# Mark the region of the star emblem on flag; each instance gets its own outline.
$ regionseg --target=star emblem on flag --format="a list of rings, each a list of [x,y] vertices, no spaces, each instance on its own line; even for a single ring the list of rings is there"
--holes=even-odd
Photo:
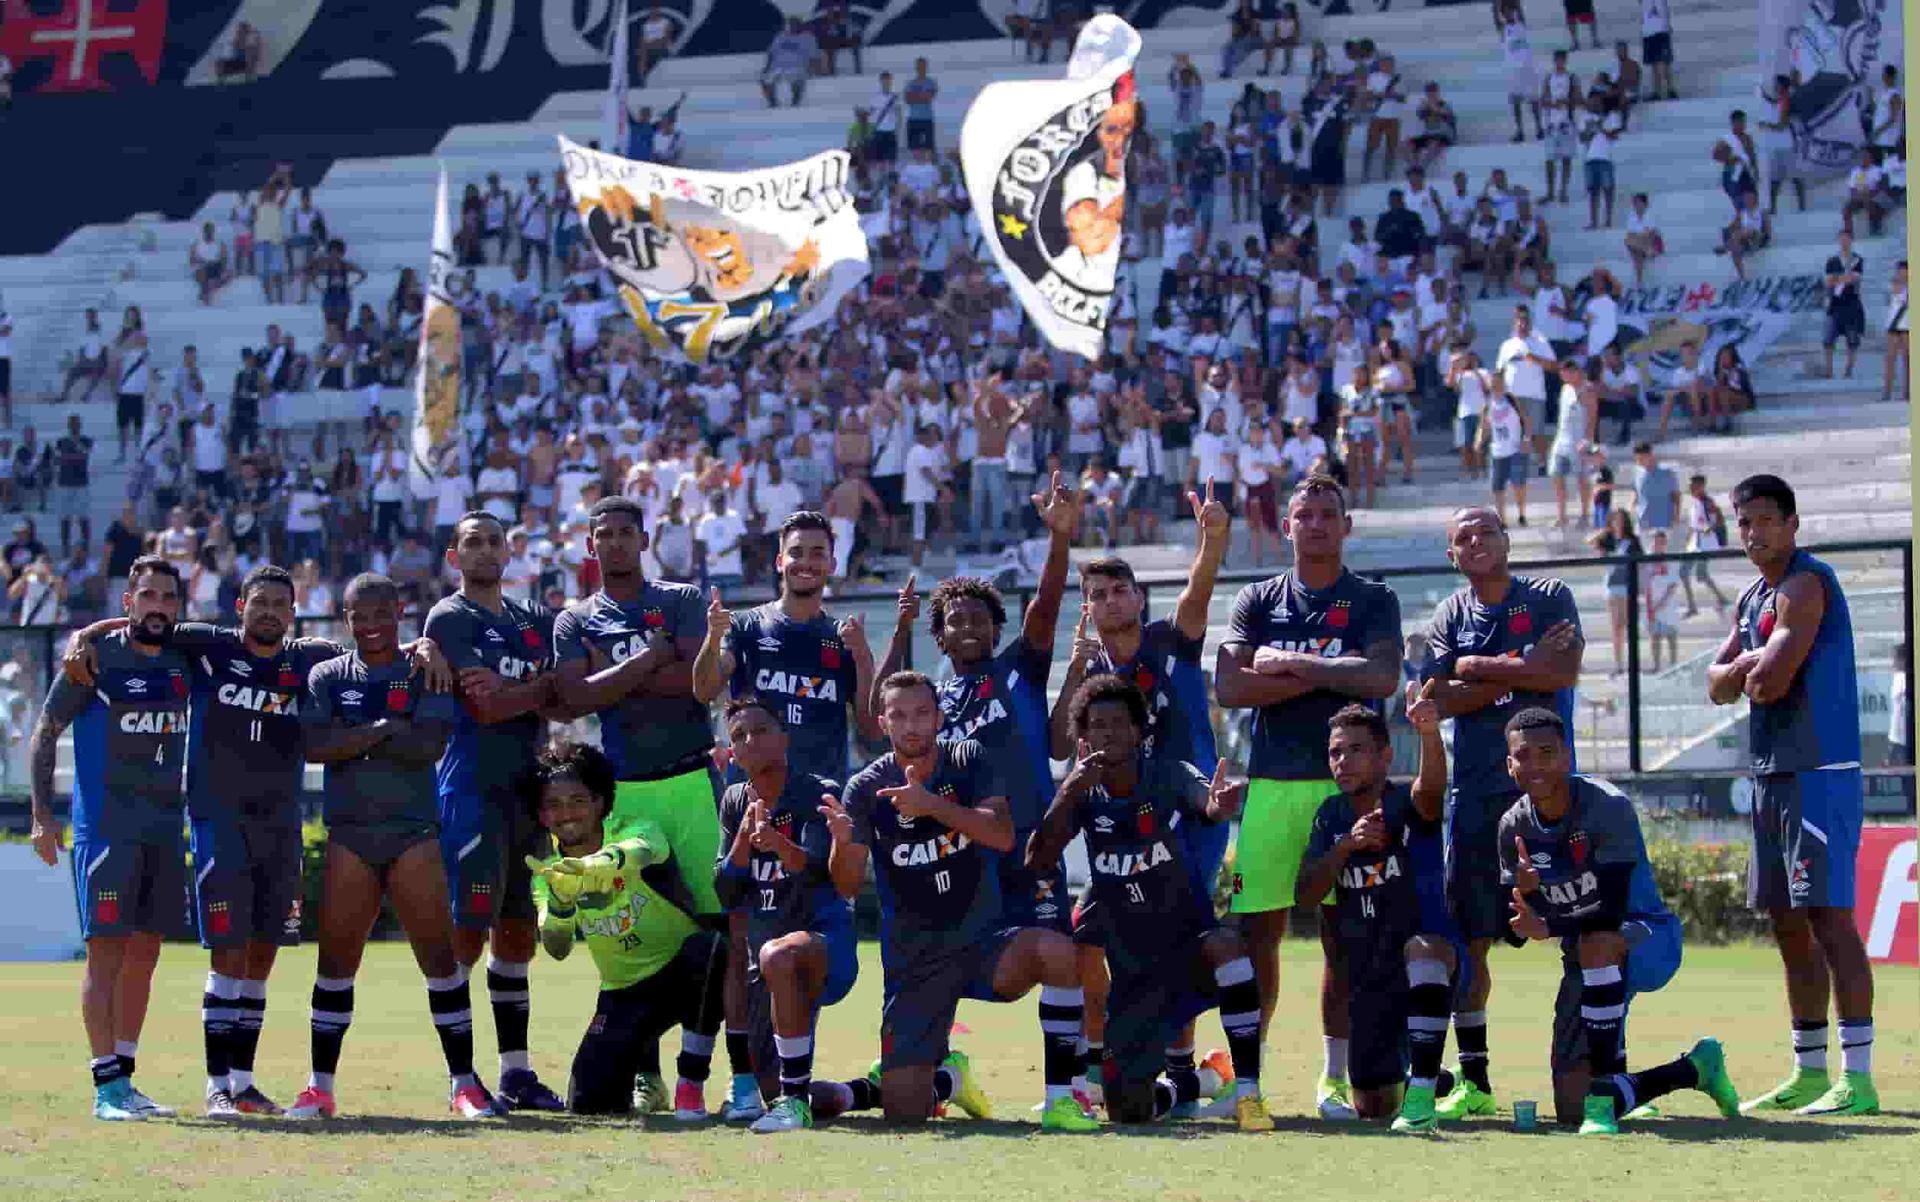
[[[1023,238],[1028,227],[1028,223],[1021,221],[1010,214],[1001,214],[999,219],[1002,232],[1007,236],[1013,238]]]

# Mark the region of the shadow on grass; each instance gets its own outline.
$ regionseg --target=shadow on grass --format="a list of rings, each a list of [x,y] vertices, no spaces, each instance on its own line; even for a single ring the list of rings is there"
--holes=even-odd
[[[421,1135],[448,1138],[488,1138],[507,1131],[564,1133],[646,1126],[632,1118],[543,1114],[468,1121],[454,1119],[391,1115],[361,1115],[322,1120],[219,1121],[202,1119],[180,1119],[176,1125],[199,1129],[254,1134],[314,1136],[326,1138],[362,1135]],[[700,1125],[654,1123],[648,1130],[701,1130]]]

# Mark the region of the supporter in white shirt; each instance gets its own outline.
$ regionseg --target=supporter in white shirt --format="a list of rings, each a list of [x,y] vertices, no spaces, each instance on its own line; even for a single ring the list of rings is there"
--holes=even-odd
[[[518,520],[517,497],[520,491],[519,472],[509,459],[509,452],[500,447],[491,458],[491,462],[479,472],[475,482],[474,493],[480,500],[481,508],[497,517],[503,524],[510,526]]]
[[[746,533],[745,525],[739,515],[729,509],[724,491],[717,491],[710,497],[710,510],[697,522],[695,537],[707,549],[705,562],[709,585],[716,588],[738,587],[744,577],[740,544]]]
[[[1618,305],[1613,293],[1617,290],[1617,282],[1605,268],[1595,268],[1590,277],[1591,292],[1583,310],[1586,327],[1586,356],[1591,357],[1599,356],[1619,338]]]
[[[1531,312],[1523,306],[1518,308],[1510,336],[1502,342],[1496,357],[1495,370],[1501,373],[1507,394],[1515,406],[1523,408],[1535,444],[1534,452],[1543,462],[1547,443],[1545,428],[1546,372],[1556,366],[1553,348],[1534,326]]]
[[[435,482],[433,523],[437,535],[449,536],[461,515],[468,511],[471,488],[463,466],[456,462],[446,466],[442,474]],[[450,538],[439,536],[438,541],[444,545]]]
[[[1293,424],[1293,433],[1280,450],[1280,455],[1290,480],[1297,481],[1309,473],[1315,461],[1329,453],[1325,440],[1313,432],[1312,424],[1305,420],[1296,420]]]

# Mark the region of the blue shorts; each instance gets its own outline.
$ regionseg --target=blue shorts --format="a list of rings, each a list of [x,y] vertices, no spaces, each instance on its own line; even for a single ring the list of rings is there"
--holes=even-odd
[[[235,815],[192,820],[190,831],[194,910],[201,946],[211,949],[242,947],[251,942],[290,948],[300,943],[303,838],[296,821],[248,820]]]
[[[528,854],[542,859],[551,852],[551,841],[508,781],[481,790],[478,797],[442,795],[439,802],[440,842],[447,877],[450,910],[457,927],[488,931],[499,919],[534,921],[536,916],[531,887],[531,872],[525,863]]]
[[[1855,872],[1863,815],[1863,780],[1859,765],[1755,776],[1752,813],[1754,839],[1748,879],[1748,905],[1756,909],[1851,908],[1855,903]]]
[[[115,840],[76,837],[71,850],[71,866],[82,939],[122,937],[137,933],[165,933],[185,915],[186,879],[183,849],[177,836],[171,840]]]
[[[857,937],[849,923],[812,930],[825,943],[828,962],[828,972],[813,1013],[813,1026],[817,1027],[820,1011],[842,1001],[852,989],[858,975]],[[769,993],[759,976],[757,957],[749,956],[748,1027],[749,1044],[753,1065],[764,1070],[770,1070],[778,1065]]]
[[[1472,799],[1460,799],[1450,790],[1446,808],[1444,887],[1445,906],[1453,925],[1452,937],[1474,940],[1503,938],[1508,932],[1510,889],[1501,884],[1497,844],[1499,819],[1520,797],[1519,791],[1507,791]]]
[[[990,932],[972,944],[935,955],[922,955],[905,964],[883,962],[885,975],[881,1036],[883,1069],[937,1065],[948,1055],[950,1030],[961,999],[997,1002],[1011,1000],[999,997],[993,989],[994,971],[1001,956],[1020,930],[1011,928]]]
[[[1655,992],[1669,983],[1676,974],[1683,956],[1682,926],[1678,918],[1670,915],[1654,919],[1628,919],[1620,929],[1629,946],[1624,971],[1628,1005],[1637,994]],[[1563,1072],[1585,1060],[1587,1053],[1584,1025],[1580,1016],[1580,999],[1583,982],[1574,939],[1563,940],[1563,975],[1555,1003],[1551,1064],[1555,1073]]]
[[[1016,831],[1014,850],[999,857],[998,867],[1000,891],[1003,904],[1001,922],[1005,927],[1039,927],[1065,933],[1070,931],[1071,900],[1067,890],[1063,861],[1056,864],[1049,873],[1037,874],[1025,868],[1023,851],[1032,831]]]
[[[1589,193],[1615,188],[1615,170],[1612,160],[1589,160],[1584,163],[1585,184]]]
[[[1489,477],[1491,490],[1497,493],[1505,491],[1510,484],[1524,489],[1530,474],[1529,454],[1522,452],[1508,457],[1494,457],[1489,460]]]

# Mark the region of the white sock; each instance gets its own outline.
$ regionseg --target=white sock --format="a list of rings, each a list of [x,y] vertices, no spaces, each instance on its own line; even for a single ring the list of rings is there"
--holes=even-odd
[[[1347,1076],[1349,1042],[1347,1038],[1323,1036],[1324,1054],[1324,1075],[1332,1079],[1344,1081]]]
[[[1258,1079],[1243,1078],[1235,1078],[1235,1098],[1259,1097],[1260,1092]]]
[[[251,1070],[230,1069],[228,1080],[228,1088],[233,1094],[237,1095],[245,1092],[253,1086],[254,1075]]]
[[[335,1074],[316,1072],[310,1073],[309,1088],[328,1093],[333,1093]]]
[[[1839,1032],[1844,1072],[1869,1074],[1871,1070],[1872,1045],[1874,1038],[1874,1027],[1871,1018],[1856,1020],[1840,1019]]]
[[[509,1071],[524,1070],[531,1070],[530,1053],[524,1050],[509,1052],[501,1052],[498,1058],[500,1074],[504,1077]]]
[[[136,1057],[138,1052],[138,1040],[116,1040],[113,1053],[117,1056],[131,1058]]]
[[[1072,1084],[1062,1085],[1047,1084],[1045,1088],[1045,1100],[1050,1104],[1056,1100],[1064,1097],[1068,1098],[1072,1097],[1073,1088]]]
[[[1818,1023],[1795,1023],[1791,1032],[1791,1040],[1796,1068],[1802,1070],[1824,1072],[1828,1069],[1829,1027],[1823,1020]]]

